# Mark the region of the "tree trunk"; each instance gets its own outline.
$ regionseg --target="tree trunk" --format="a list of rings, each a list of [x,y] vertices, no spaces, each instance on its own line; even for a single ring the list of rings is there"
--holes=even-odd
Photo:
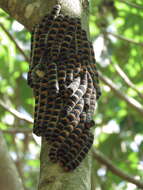
[[[30,32],[34,24],[41,20],[42,17],[49,12],[56,3],[56,2],[60,2],[60,3],[62,6],[62,11],[65,13],[74,17],[75,16],[82,17],[83,25],[83,26],[87,31],[88,29],[87,17],[88,11],[88,0],[58,0],[60,1],[55,0],[49,1],[51,0],[25,0],[21,1],[15,0],[0,0],[0,8],[1,8],[6,11],[9,15],[18,21],[22,24],[23,24]]]
[[[69,173],[64,172],[60,166],[56,164],[54,164],[49,161],[48,154],[48,148],[47,143],[43,140],[42,144],[41,155],[41,161],[40,174],[40,178],[39,183],[38,190],[80,190],[91,190],[91,157],[90,152],[86,158],[77,169],[72,172],[67,172]]]
[[[38,190],[74,190],[72,189],[79,190],[90,190],[91,188],[91,159],[90,152],[86,158],[76,170],[72,172],[66,173],[56,164],[52,164],[49,160],[48,155],[49,146],[45,141],[43,138],[42,142],[41,155],[40,160],[41,158],[40,176],[39,181]],[[33,0],[35,1],[23,0],[22,2],[17,0],[0,0],[0,7],[2,8],[14,18],[18,20],[21,23],[30,31],[31,31],[33,25],[39,21],[45,14],[50,11],[53,6],[58,1],[54,0],[46,0]],[[89,35],[88,28],[88,0],[61,0],[59,1],[62,7],[62,10],[64,13],[73,17],[81,17],[83,27],[87,32]]]
[[[0,132],[0,190],[23,190],[23,188],[22,183],[20,179],[16,168],[14,164],[9,155],[5,141],[2,134]]]

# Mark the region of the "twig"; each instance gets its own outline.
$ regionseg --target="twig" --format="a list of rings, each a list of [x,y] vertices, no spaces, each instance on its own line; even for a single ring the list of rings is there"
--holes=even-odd
[[[126,0],[120,0],[120,2],[122,2],[134,8],[141,9],[143,9],[143,6],[136,4]]]
[[[107,77],[102,74],[101,73],[99,70],[99,76],[102,81],[111,88],[111,89],[118,97],[122,99],[130,106],[135,110],[142,116],[143,116],[143,108],[141,104],[136,100],[133,98],[129,97],[121,92],[119,90],[115,84]]]
[[[27,62],[29,62],[29,58],[20,47],[17,42],[16,42],[14,38],[7,30],[1,22],[0,25],[0,26],[10,39],[12,42],[13,40],[13,44],[14,43],[16,47],[23,56]]]
[[[13,129],[1,130],[0,131],[3,133],[8,133],[12,134],[21,133],[27,134],[32,133],[32,129],[25,129],[15,128],[11,128]]]
[[[0,131],[0,166],[1,170],[0,175],[0,189],[12,190],[22,190],[24,189],[22,183],[22,182],[19,178],[19,176],[16,168],[10,156],[7,145],[6,144],[4,137]]]
[[[143,46],[143,43],[141,42],[137,42],[133,40],[122,36],[111,32],[105,31],[103,32],[110,35],[111,35],[121,40],[127,41],[127,42],[135,44],[141,46]]]
[[[118,168],[114,165],[112,163],[109,159],[104,156],[106,155],[104,155],[100,152],[94,149],[93,152],[93,156],[96,160],[102,164],[103,164],[113,173],[123,179],[130,182],[131,183],[135,184],[137,187],[143,189],[143,183],[138,180],[137,180],[133,177],[124,172],[120,169]]]
[[[15,152],[17,156],[17,158],[15,162],[15,164],[17,168],[17,170],[21,179],[24,189],[25,190],[26,190],[24,180],[24,176],[22,171],[23,169],[22,163],[24,162],[21,162],[22,160],[20,155],[19,152],[15,137],[14,135],[12,138],[12,144],[14,144]]]
[[[28,117],[14,109],[15,108],[10,107],[7,105],[1,100],[0,101],[0,106],[2,107],[13,115],[19,119],[23,120],[31,124],[33,124],[33,119],[29,117]]]
[[[136,87],[125,73],[118,64],[112,64],[112,65],[115,69],[116,71],[119,75],[124,81],[127,85],[135,91],[136,91],[139,96],[143,99],[143,94],[141,94],[141,93]]]

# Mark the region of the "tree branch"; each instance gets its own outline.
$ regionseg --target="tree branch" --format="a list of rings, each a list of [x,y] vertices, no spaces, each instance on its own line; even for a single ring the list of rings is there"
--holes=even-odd
[[[143,189],[143,182],[140,181],[135,179],[135,178],[122,171],[122,170],[113,165],[111,161],[107,158],[100,152],[94,149],[92,152],[93,153],[93,157],[100,163],[104,165],[113,173],[123,179],[129,182],[134,184],[139,188]]]
[[[127,42],[141,46],[143,46],[143,42],[137,42],[133,40],[122,36],[111,32],[105,31],[103,32],[106,34],[108,34],[113,36],[121,40],[127,41]]]
[[[75,0],[69,1],[61,0],[51,0],[53,1],[47,0],[25,0],[21,2],[22,1],[8,0],[0,0],[0,7],[8,13],[12,17],[18,21],[22,24],[30,31],[32,30],[33,25],[39,22],[43,16],[47,14],[56,3],[58,1],[62,6],[62,11],[67,14],[70,15],[79,17],[80,15],[81,17],[81,2],[79,1],[86,1],[84,0]]]
[[[136,87],[125,73],[118,64],[112,64],[112,65],[115,69],[118,74],[124,81],[127,85],[135,91],[137,92],[137,93],[142,99],[143,101],[143,95]]]
[[[0,26],[6,34],[15,45],[18,50],[23,56],[25,60],[25,61],[29,62],[29,58],[24,52],[15,40],[14,38],[8,31],[1,22],[0,25]]]
[[[99,70],[99,76],[101,80],[102,81],[108,86],[109,86],[114,93],[120,98],[123,100],[131,107],[136,111],[142,116],[143,116],[143,108],[141,104],[133,98],[129,97],[121,92],[120,92],[116,86],[111,80],[112,79],[110,79],[102,74],[101,73]]]
[[[0,175],[0,186],[1,190],[23,190],[23,188],[20,178],[19,179],[18,173],[14,164],[9,155],[5,141],[2,135],[2,133],[0,133],[0,172],[1,170]]]
[[[31,134],[32,133],[32,129],[28,129],[30,128],[26,129],[16,128],[11,128],[13,129],[1,130],[0,131],[3,133],[7,133],[14,134],[18,133]]]
[[[16,167],[18,172],[21,179],[21,180],[24,190],[26,190],[26,187],[24,181],[23,169],[23,165],[19,151],[16,140],[15,136],[16,135],[12,136],[12,144],[14,145],[15,153],[17,157],[16,161],[15,162]]]
[[[33,119],[29,117],[28,117],[14,109],[15,108],[10,107],[7,105],[1,100],[0,101],[0,106],[2,107],[16,117],[21,120],[23,120],[31,124],[33,124]]]
[[[48,5],[45,0],[34,0],[36,1],[30,0],[25,0],[21,2],[22,1],[4,0],[0,0],[0,7],[4,10],[12,17],[18,21],[22,24],[28,29],[31,30],[33,26],[34,23],[35,25],[37,21],[38,22],[49,9]],[[53,4],[55,3],[55,0],[54,0],[50,2]]]
[[[143,9],[143,6],[136,4],[126,0],[120,0],[120,2],[122,2],[134,8],[141,9]]]

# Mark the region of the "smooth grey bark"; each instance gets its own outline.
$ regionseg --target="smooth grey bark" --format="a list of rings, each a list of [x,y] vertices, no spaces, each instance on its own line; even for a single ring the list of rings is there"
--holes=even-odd
[[[39,21],[46,12],[49,12],[50,8],[48,8],[55,4],[55,0],[48,1],[44,0],[8,0],[0,0],[0,7],[4,10],[12,17],[18,21],[26,27],[29,31],[31,30],[33,25]]]
[[[0,0],[0,8],[1,8],[6,11],[9,15],[18,21],[26,27],[29,31],[31,30],[33,25],[37,23],[45,14],[50,11],[54,4],[55,5],[57,1],[58,3],[59,1],[62,6],[62,8],[63,12],[68,14],[69,15],[76,16],[80,17],[82,15],[83,17],[83,19],[81,20],[87,21],[85,14],[88,6],[88,0],[21,0]],[[84,12],[83,10],[84,8]]]
[[[23,188],[21,180],[19,176],[16,168],[12,160],[9,155],[8,149],[4,139],[2,133],[0,133],[0,190],[23,190]]]
[[[49,160],[48,156],[48,152],[49,148],[47,145],[45,140],[43,140],[42,144],[41,155],[41,159],[40,176],[38,190],[91,190],[91,165],[92,161],[91,160],[91,154],[90,152],[86,158],[77,169],[71,172],[64,172],[62,168],[59,165],[51,163]]]
[[[82,163],[75,171],[67,173],[63,171],[61,167],[56,164],[52,164],[49,160],[48,155],[49,146],[43,138],[42,143],[40,161],[41,161],[39,183],[38,190],[91,190],[91,158],[90,153]],[[54,0],[25,0],[21,1],[17,0],[0,0],[0,7],[2,8],[21,23],[28,29],[31,30],[33,25],[39,21],[42,17],[50,11],[53,6],[58,1]],[[69,15],[73,17],[80,17],[81,19],[83,28],[89,33],[88,26],[88,0],[59,0],[62,7],[62,12]]]

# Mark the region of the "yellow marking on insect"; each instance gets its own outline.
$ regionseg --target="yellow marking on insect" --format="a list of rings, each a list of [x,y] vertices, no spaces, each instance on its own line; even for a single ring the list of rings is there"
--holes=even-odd
[[[45,76],[45,72],[44,72],[40,70],[36,70],[35,73],[39,76],[37,77],[43,78]]]

